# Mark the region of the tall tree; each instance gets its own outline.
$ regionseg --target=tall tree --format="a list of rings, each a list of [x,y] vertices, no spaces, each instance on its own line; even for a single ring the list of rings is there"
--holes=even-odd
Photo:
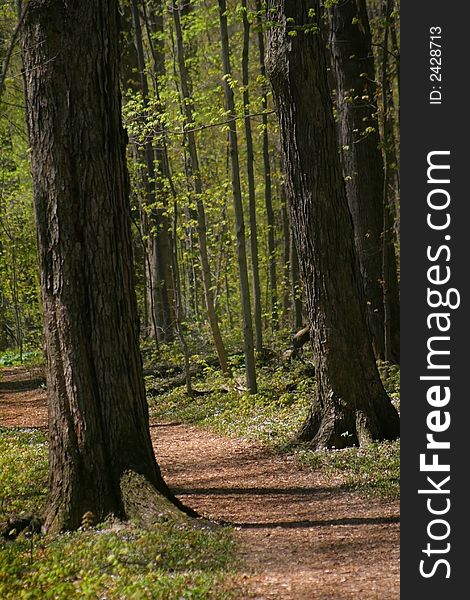
[[[264,169],[265,206],[268,231],[268,251],[269,281],[271,316],[271,322],[274,329],[278,328],[278,308],[277,285],[276,253],[275,222],[272,197],[272,186],[268,124],[268,117],[267,113],[268,105],[268,98],[267,91],[268,83],[266,79],[264,31],[262,17],[262,0],[255,0],[255,5],[257,17],[258,33],[258,44],[260,72],[262,83],[262,94],[261,98],[263,111],[262,118],[263,161]]]
[[[164,159],[160,148],[157,162],[151,138],[147,134],[143,145],[146,169],[143,173],[146,196],[147,230],[148,241],[147,245],[148,261],[149,266],[147,279],[148,291],[152,296],[149,308],[154,311],[153,321],[157,326],[157,330],[151,333],[159,339],[169,341],[173,338],[174,328],[174,319],[173,308],[169,293],[171,276],[171,253],[172,247],[169,230],[169,221],[163,209],[157,206],[157,189],[163,197],[163,188],[161,181],[164,169]],[[135,37],[144,119],[148,119],[150,94],[145,62],[143,40],[138,0],[131,0],[131,8]]]
[[[356,248],[360,263],[367,305],[367,317],[376,358],[399,361],[399,319],[395,318],[393,322],[393,345],[390,339],[390,350],[386,352],[385,340],[390,337],[391,322],[385,331],[385,313],[389,312],[393,303],[393,315],[399,315],[399,304],[396,263],[393,242],[388,232],[389,226],[384,231],[384,220],[388,215],[388,206],[383,203],[384,185],[384,164],[380,146],[379,125],[377,117],[375,71],[370,28],[365,0],[347,0],[332,6],[330,14],[330,44],[334,78],[336,86],[336,99],[339,139],[342,151],[342,159],[348,203],[354,225]],[[387,259],[385,273],[383,269],[383,247]],[[384,309],[384,294],[387,301]]]
[[[257,393],[256,370],[255,361],[250,296],[246,252],[245,228],[240,178],[240,173],[235,105],[233,91],[231,83],[232,73],[231,69],[227,17],[226,0],[219,0],[219,15],[223,69],[223,83],[227,113],[229,124],[229,137],[232,186],[236,224],[237,252],[242,313],[245,363],[247,386],[251,393]]]
[[[183,42],[183,34],[180,19],[180,8],[177,4],[172,10],[175,27],[177,54],[181,87],[181,100],[185,126],[187,129],[186,136],[189,159],[187,163],[188,177],[196,209],[194,217],[197,223],[197,227],[202,276],[208,317],[221,369],[225,374],[230,374],[226,351],[221,334],[215,307],[211,272],[207,248],[207,229],[205,211],[203,200],[203,189],[195,133],[191,128],[193,124],[193,114],[192,99],[190,95],[189,77],[186,66]]]
[[[286,186],[304,286],[316,367],[317,386],[309,415],[299,434],[299,439],[311,441],[312,447],[342,447],[374,440],[396,438],[399,432],[399,418],[382,385],[377,369],[367,328],[364,295],[338,150],[337,137],[327,79],[326,51],[319,30],[320,5],[318,0],[268,0],[268,12],[273,23],[268,36],[268,69],[276,101],[286,173]]]
[[[399,213],[398,206],[399,184],[394,129],[392,120],[393,112],[393,95],[388,73],[389,33],[391,14],[393,6],[392,0],[383,0],[382,5],[384,13],[384,28],[382,46],[381,82],[382,94],[382,135],[384,150],[383,221],[383,246],[382,250],[384,301],[385,360],[395,360],[399,353],[400,314],[397,299],[399,292],[397,279],[394,275],[395,257],[393,235],[393,221],[391,213],[392,206],[396,207],[395,229],[399,234]]]
[[[243,36],[242,69],[243,96],[246,146],[247,177],[248,181],[250,225],[250,237],[252,272],[253,290],[253,300],[255,332],[255,345],[258,352],[262,351],[263,344],[262,327],[261,290],[259,270],[258,241],[257,222],[256,199],[256,191],[254,167],[254,155],[253,138],[250,113],[249,76],[250,23],[247,12],[247,0],[242,0]]]
[[[152,449],[138,338],[137,312],[132,265],[128,178],[125,160],[126,136],[121,123],[118,52],[118,8],[116,0],[90,0],[84,3],[55,0],[31,0],[25,20],[22,41],[26,86],[26,100],[40,261],[47,364],[49,408],[49,492],[45,514],[45,525],[48,530],[73,529],[80,525],[84,513],[91,511],[98,520],[111,513],[121,517],[137,514],[150,519],[163,495],[177,504],[162,477]]]

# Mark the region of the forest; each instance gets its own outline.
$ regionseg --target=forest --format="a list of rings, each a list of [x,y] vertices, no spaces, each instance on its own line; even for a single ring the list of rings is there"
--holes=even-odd
[[[399,172],[400,30],[398,2],[392,0],[73,0],[0,0],[0,598],[195,598],[390,599],[399,597],[400,176]]]

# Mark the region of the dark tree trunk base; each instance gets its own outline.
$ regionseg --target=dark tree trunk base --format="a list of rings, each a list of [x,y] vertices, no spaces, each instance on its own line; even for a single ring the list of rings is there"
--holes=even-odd
[[[166,518],[175,521],[187,521],[191,517],[199,518],[198,513],[185,505],[172,494],[167,487],[161,491],[143,475],[129,470],[122,475],[119,483],[119,487],[116,491],[116,505],[120,508],[108,511],[108,514],[95,514],[91,511],[85,511],[81,516],[74,513],[64,505],[55,506],[51,504],[44,509],[44,530],[49,534],[53,534],[68,530],[74,530],[81,526],[88,525],[94,525],[110,516],[124,521],[128,520],[136,522],[139,526],[148,527]]]
[[[184,505],[176,498],[169,499],[162,494],[142,475],[131,471],[127,471],[122,475],[120,485],[121,493],[126,519],[135,521],[144,527],[148,527],[162,519],[166,518],[178,521],[187,521],[189,517],[197,517],[199,516],[195,511]]]
[[[312,450],[331,449],[342,449],[347,447],[362,446],[372,442],[398,439],[400,432],[399,415],[387,397],[376,399],[373,408],[366,414],[364,407],[354,410],[345,407],[339,398],[332,399],[328,406],[323,408],[318,400],[314,403],[307,418],[296,435],[295,442],[300,443],[308,443]]]

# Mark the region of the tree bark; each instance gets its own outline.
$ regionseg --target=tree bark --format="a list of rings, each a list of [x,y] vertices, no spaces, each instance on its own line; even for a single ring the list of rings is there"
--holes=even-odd
[[[315,360],[317,386],[310,413],[298,436],[300,440],[309,440],[313,448],[342,447],[366,443],[371,440],[392,439],[399,434],[399,418],[382,385],[377,369],[367,328],[364,293],[354,244],[353,227],[348,207],[338,150],[336,131],[327,79],[326,52],[319,30],[320,7],[318,0],[269,0],[268,8],[273,24],[268,36],[268,70],[272,84],[280,123],[281,139],[286,172],[286,190],[290,201],[291,215],[304,285]]]
[[[384,288],[398,290],[397,284],[390,285],[390,278],[398,279],[392,239],[384,229],[384,163],[380,147],[379,124],[377,118],[375,71],[369,22],[365,0],[347,0],[332,6],[330,17],[330,43],[332,63],[335,82],[339,137],[348,203],[354,225],[355,243],[360,264],[367,306],[368,323],[376,359],[399,361],[399,336],[395,341],[393,355],[385,349],[385,321]],[[383,271],[382,250],[383,246],[387,255],[387,270]],[[399,305],[399,298],[388,295],[389,303],[393,301]]]
[[[233,92],[228,79],[232,76],[230,63],[227,18],[226,14],[227,9],[225,0],[219,0],[219,15],[224,79],[223,84],[229,123],[229,136],[231,167],[232,188],[236,223],[237,253],[243,324],[242,328],[244,341],[245,363],[247,386],[251,393],[256,393],[257,389],[251,309],[246,252],[245,228],[240,178],[240,174],[235,105]]]
[[[385,342],[385,361],[399,362],[400,334],[399,288],[395,265],[395,251],[393,239],[393,227],[392,208],[394,204],[398,215],[398,206],[395,198],[398,198],[398,176],[396,180],[396,187],[392,183],[392,167],[397,172],[397,160],[395,149],[394,130],[392,120],[392,113],[390,104],[394,98],[390,90],[390,84],[388,74],[388,59],[389,19],[393,4],[391,0],[384,0],[382,6],[385,13],[383,39],[383,48],[381,72],[382,104],[382,122],[384,154],[384,175],[382,201],[383,205],[383,235],[382,254],[384,318]],[[394,219],[397,226],[398,219]]]
[[[290,246],[291,240],[290,229],[290,225],[288,213],[287,199],[283,182],[280,183],[279,190],[279,195],[281,199],[282,233],[283,233],[282,248],[282,283],[283,301],[284,319],[288,319],[290,310],[293,303],[293,298],[291,298],[290,279],[290,270],[291,250]]]
[[[125,157],[126,136],[121,123],[118,52],[118,8],[115,0],[64,3],[58,0],[31,0],[22,35],[22,49],[25,69],[27,118],[30,141],[43,300],[49,407],[49,493],[45,510],[45,526],[50,531],[79,528],[84,513],[91,512],[98,521],[110,514],[122,517],[151,514],[152,502],[162,495],[181,507],[164,482],[153,452],[150,436],[138,336],[138,325],[132,258],[128,179]],[[148,487],[139,507],[135,501],[143,482]]]

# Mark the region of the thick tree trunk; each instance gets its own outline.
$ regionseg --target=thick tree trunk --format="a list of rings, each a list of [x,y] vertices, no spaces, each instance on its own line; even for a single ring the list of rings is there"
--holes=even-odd
[[[242,0],[243,14],[243,42],[242,65],[243,97],[245,120],[245,130],[247,157],[247,171],[249,198],[250,232],[251,257],[252,269],[255,342],[255,347],[258,352],[261,352],[263,347],[262,324],[261,291],[259,268],[257,223],[255,182],[254,169],[254,157],[253,140],[250,113],[249,84],[249,55],[250,33],[250,24],[247,13],[247,0]]]
[[[348,0],[332,6],[330,18],[331,41],[330,45],[336,92],[339,137],[348,203],[354,225],[355,243],[360,264],[367,305],[367,315],[375,356],[382,360],[386,357],[385,344],[385,318],[383,282],[387,282],[387,288],[399,289],[397,285],[390,285],[389,278],[398,279],[392,239],[384,230],[384,206],[383,201],[384,179],[384,164],[380,147],[379,126],[377,118],[375,72],[368,15],[364,0]],[[385,246],[389,263],[387,267],[388,279],[384,278],[382,255],[382,246]],[[388,354],[388,359],[399,362],[399,337],[395,342],[393,355]],[[389,294],[389,301],[399,305],[398,295],[392,298]]]
[[[268,68],[275,96],[281,131],[281,137],[286,173],[286,190],[290,201],[291,215],[304,285],[316,367],[317,389],[308,418],[299,434],[300,440],[309,440],[314,448],[339,447],[398,437],[399,418],[382,385],[375,362],[367,326],[364,295],[338,150],[337,137],[327,79],[326,54],[322,38],[317,31],[320,8],[318,0],[269,0],[268,7],[270,18],[275,22],[269,33]]]
[[[233,91],[227,78],[232,76],[230,63],[227,18],[226,13],[227,9],[225,0],[219,0],[219,15],[224,79],[223,84],[229,122],[229,136],[231,167],[232,187],[236,223],[237,253],[239,272],[241,302],[242,306],[243,331],[247,387],[251,393],[257,393],[256,370],[255,361],[250,296],[246,252],[245,228],[240,178],[240,174],[235,105]]]
[[[98,521],[110,514],[125,517],[135,513],[148,514],[159,493],[175,501],[162,478],[152,448],[139,347],[137,312],[132,265],[128,179],[125,161],[126,136],[121,124],[118,57],[118,13],[116,0],[90,0],[85,3],[64,3],[58,0],[31,0],[23,32],[22,46],[26,81],[26,97],[44,309],[49,405],[49,491],[44,521],[48,531],[79,528],[84,513],[91,512]],[[134,501],[143,480],[149,491],[139,505]]]
[[[131,7],[131,0],[127,0],[121,3],[120,28],[120,46],[121,82],[124,98],[137,94],[140,90],[140,78],[139,63],[135,41],[133,22],[133,17]]]

